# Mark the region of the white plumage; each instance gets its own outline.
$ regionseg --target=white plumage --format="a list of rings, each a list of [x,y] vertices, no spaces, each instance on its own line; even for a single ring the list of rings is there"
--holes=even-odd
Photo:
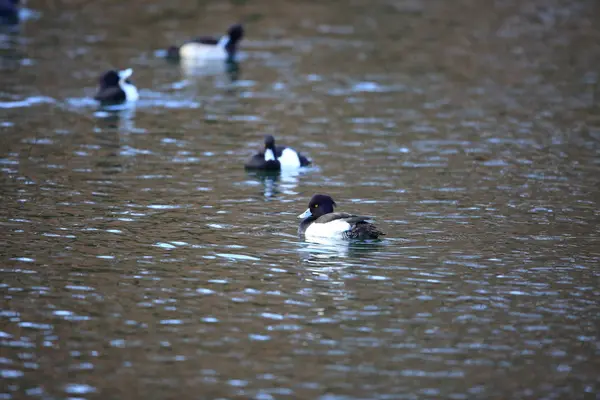
[[[264,157],[265,161],[273,161],[275,160],[275,156],[273,151],[270,149],[266,149],[264,153]]]
[[[343,238],[343,233],[348,231],[351,229],[351,225],[347,222],[341,219],[337,219],[326,223],[313,223],[309,225],[304,234],[308,238],[312,237],[321,238]]]
[[[179,51],[181,59],[200,60],[226,60],[228,56],[225,46],[229,40],[228,36],[223,36],[216,45],[206,44],[194,42],[187,43],[181,46]]]
[[[137,101],[139,98],[139,94],[137,88],[132,84],[125,81],[133,74],[133,68],[128,68],[128,69],[118,72],[119,78],[119,85],[125,93],[126,101],[130,102],[131,101]]]
[[[282,168],[297,168],[301,167],[301,163],[297,152],[289,148],[285,148],[282,152],[282,156],[278,159],[280,163]]]
[[[130,102],[139,100],[139,94],[137,88],[133,85],[125,82],[120,85],[122,89],[125,93],[126,97],[126,101]]]

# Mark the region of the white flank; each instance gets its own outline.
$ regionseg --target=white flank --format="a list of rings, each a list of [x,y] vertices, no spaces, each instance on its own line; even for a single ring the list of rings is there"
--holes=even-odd
[[[270,149],[266,149],[264,155],[265,162],[266,161],[270,161],[275,160],[275,156],[272,150]]]
[[[294,150],[289,148],[285,148],[282,153],[281,157],[278,159],[280,163],[282,168],[299,168],[301,165],[298,155]]]
[[[119,81],[119,85],[124,92],[126,96],[126,101],[137,101],[139,98],[139,94],[137,88],[132,84],[125,82],[125,80],[129,78],[133,74],[133,70],[130,68],[119,72],[118,74],[120,79]]]
[[[183,59],[192,59],[199,60],[197,59],[212,60],[226,60],[228,55],[225,50],[224,45],[222,47],[220,44],[223,39],[221,39],[217,45],[212,45],[197,43],[192,42],[184,44],[180,49],[180,57]]]
[[[335,238],[339,239],[343,238],[343,233],[351,229],[351,225],[347,222],[343,220],[339,219],[326,223],[313,223],[309,225],[305,232],[305,237],[309,238],[316,237]]]
[[[120,85],[126,96],[126,101],[137,101],[139,98],[139,94],[137,88],[133,85],[129,83],[123,82],[124,83],[120,83]]]

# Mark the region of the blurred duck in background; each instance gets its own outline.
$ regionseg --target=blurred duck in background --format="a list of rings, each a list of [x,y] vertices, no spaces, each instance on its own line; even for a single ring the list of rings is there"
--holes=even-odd
[[[0,24],[5,25],[15,25],[19,23],[19,0],[0,0]]]
[[[234,62],[236,58],[237,49],[240,42],[244,36],[244,30],[241,24],[235,24],[230,27],[226,35],[219,38],[204,36],[196,38],[179,46],[171,46],[167,51],[166,58],[172,60],[177,60],[192,61],[198,63],[205,61],[219,61]]]
[[[133,69],[129,68],[121,71],[111,70],[104,73],[100,78],[98,91],[94,98],[102,104],[100,105],[111,105],[122,104],[128,102],[134,102],[138,100],[139,96],[137,88],[132,83],[129,79],[133,73]]]
[[[291,148],[283,146],[276,146],[274,137],[270,135],[265,136],[265,144],[264,151],[256,154],[245,164],[245,169],[250,170],[277,171],[289,169],[295,169],[310,165],[311,161],[298,152]]]

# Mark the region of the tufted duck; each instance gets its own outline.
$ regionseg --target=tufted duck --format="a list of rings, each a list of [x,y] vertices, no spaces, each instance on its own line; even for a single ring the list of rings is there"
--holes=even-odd
[[[138,92],[136,88],[129,79],[133,72],[131,68],[122,71],[110,70],[102,75],[99,80],[99,89],[94,99],[100,102],[104,105],[113,104],[118,104],[137,101],[139,97]]]
[[[291,148],[282,146],[275,146],[275,138],[271,135],[267,135],[265,138],[265,150],[253,156],[245,165],[245,169],[260,170],[271,170],[292,169],[307,166],[312,163],[305,157]]]
[[[179,47],[175,46],[171,46],[167,51],[167,58],[174,60],[191,60],[195,61],[210,60],[234,61],[236,55],[237,47],[244,35],[244,30],[241,24],[235,24],[230,27],[227,34],[219,39],[207,36],[199,37],[188,42]]]
[[[376,239],[385,234],[374,225],[368,222],[369,217],[355,215],[347,213],[334,212],[334,207],[336,204],[329,195],[315,194],[309,202],[308,209],[297,217],[304,220],[299,225],[298,233],[308,238],[314,237],[338,239],[357,239],[361,240],[370,239]]]

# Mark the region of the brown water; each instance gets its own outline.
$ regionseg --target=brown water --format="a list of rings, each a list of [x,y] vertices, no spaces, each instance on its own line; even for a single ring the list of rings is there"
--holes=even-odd
[[[0,107],[1,116],[1,228],[2,256],[1,399],[33,398],[148,399],[184,398],[325,399],[471,399],[475,398],[596,399],[600,392],[600,230],[600,113],[599,100],[600,30],[598,2],[591,0],[256,1],[95,1],[32,2],[19,33],[2,35]],[[330,193],[342,210],[375,216],[387,236],[381,243],[338,245],[306,243],[296,236],[297,216],[316,192]],[[221,32],[238,19],[246,23],[239,74],[233,77],[222,72],[186,71],[157,57],[157,50],[195,35]],[[308,155],[316,166],[300,173],[268,178],[247,174],[241,166],[268,133]],[[92,100],[98,75],[109,67],[130,67],[142,96],[135,110],[100,112]]]

